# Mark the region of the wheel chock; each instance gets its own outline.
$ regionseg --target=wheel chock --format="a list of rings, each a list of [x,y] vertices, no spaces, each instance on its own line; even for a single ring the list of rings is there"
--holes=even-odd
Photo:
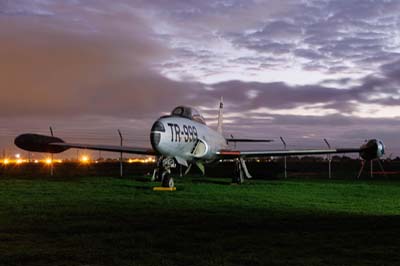
[[[176,187],[168,188],[170,187],[153,187],[153,191],[176,191]]]

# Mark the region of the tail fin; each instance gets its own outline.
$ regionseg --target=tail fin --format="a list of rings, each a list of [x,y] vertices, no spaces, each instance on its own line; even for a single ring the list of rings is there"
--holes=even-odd
[[[217,130],[218,133],[222,134],[223,118],[223,97],[221,96],[219,107],[218,119]]]

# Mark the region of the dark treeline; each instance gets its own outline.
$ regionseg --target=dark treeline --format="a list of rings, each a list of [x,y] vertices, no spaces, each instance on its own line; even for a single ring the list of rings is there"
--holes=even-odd
[[[329,178],[329,166],[328,161],[320,158],[307,157],[309,158],[287,158],[287,176],[290,178]],[[278,160],[268,161],[257,161],[255,160],[247,162],[247,166],[250,173],[255,179],[279,179],[284,178],[284,162],[282,158]],[[361,168],[362,162],[361,160],[344,157],[345,158],[337,158],[331,161],[331,177],[337,179],[356,179]],[[385,172],[382,171],[378,161],[373,161],[373,177],[380,178],[396,178],[400,179],[400,160],[381,160],[380,162]],[[211,176],[231,176],[234,172],[234,162],[224,162],[222,163],[209,166],[207,174]],[[371,170],[370,166],[370,162],[367,162],[360,178],[370,178],[370,174]]]
[[[88,176],[119,176],[119,162],[112,161],[98,163],[84,164],[71,162],[59,164],[54,163],[54,177],[65,178],[70,178]],[[328,160],[317,157],[305,157],[301,158],[293,157],[287,158],[287,175],[291,178],[328,178]],[[46,178],[50,176],[50,165],[27,163],[18,165],[12,164],[0,166],[0,177]],[[284,163],[282,158],[277,160],[251,160],[247,162],[248,169],[252,176],[257,179],[279,179],[284,177]],[[334,157],[331,163],[332,169],[332,178],[339,179],[355,179],[361,166],[361,160],[344,157]],[[385,172],[383,172],[377,161],[373,161],[373,174],[374,178],[388,179],[400,179],[400,159],[397,158],[393,160],[380,160]],[[225,162],[214,163],[206,166],[206,175],[212,177],[219,177],[230,178],[234,175],[235,161],[223,161]],[[129,177],[151,175],[156,164],[130,163],[124,163],[123,168],[123,177]],[[370,163],[368,162],[365,167],[361,179],[370,178]],[[192,167],[189,175],[202,175],[196,167]],[[178,167],[174,171],[174,175],[178,176],[186,169]]]

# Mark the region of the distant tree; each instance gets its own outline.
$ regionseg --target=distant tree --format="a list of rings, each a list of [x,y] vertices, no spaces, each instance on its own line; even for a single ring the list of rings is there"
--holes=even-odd
[[[352,158],[347,156],[343,155],[341,158],[342,161],[349,161],[354,160]]]

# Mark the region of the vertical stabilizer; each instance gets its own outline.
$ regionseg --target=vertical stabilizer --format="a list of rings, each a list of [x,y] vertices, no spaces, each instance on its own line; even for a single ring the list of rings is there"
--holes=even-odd
[[[221,134],[222,134],[223,118],[223,99],[222,95],[220,101],[219,106],[218,121],[217,128],[217,132]]]

